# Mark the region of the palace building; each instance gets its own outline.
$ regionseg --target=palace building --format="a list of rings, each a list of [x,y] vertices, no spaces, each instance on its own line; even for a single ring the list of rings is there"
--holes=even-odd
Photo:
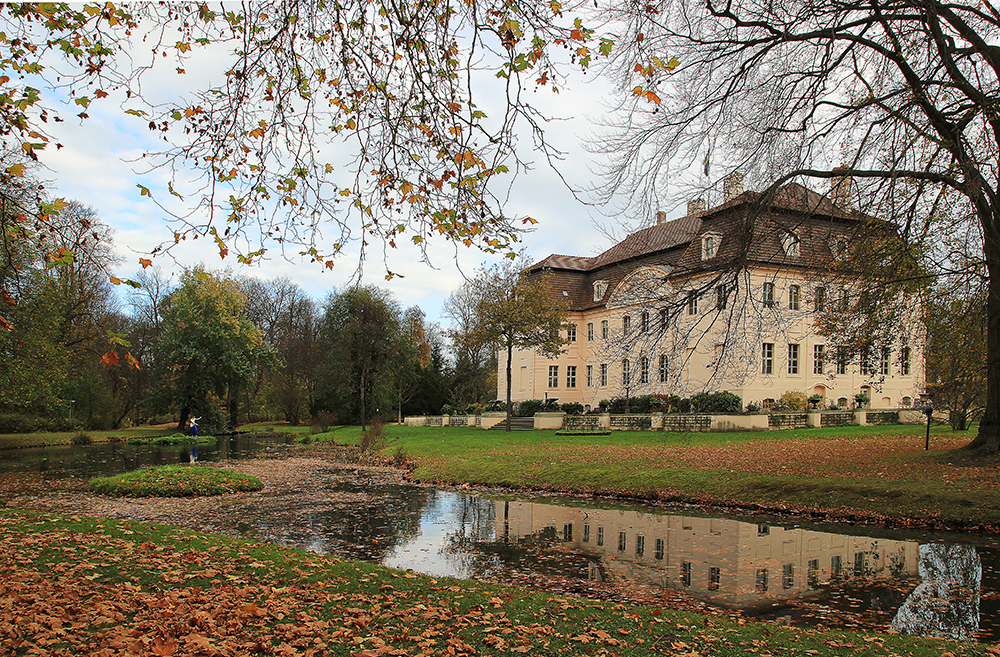
[[[654,225],[630,235],[596,257],[551,255],[530,267],[527,275],[544,277],[554,298],[569,305],[568,349],[557,358],[547,359],[530,350],[514,351],[511,400],[554,398],[595,408],[600,400],[649,394],[689,396],[696,393],[726,391],[766,408],[788,390],[821,399],[821,407],[853,407],[860,396],[874,408],[911,407],[924,389],[923,329],[917,299],[910,303],[912,317],[900,323],[893,339],[849,349],[819,331],[816,320],[826,312],[857,312],[858,278],[845,275],[841,264],[875,221],[850,207],[851,179],[834,179],[830,195],[822,195],[794,182],[783,187],[766,204],[759,193],[743,190],[740,176],[727,178],[723,203],[707,210],[702,200],[689,202],[687,216],[668,222],[660,212]],[[506,397],[506,376],[498,376],[498,399]],[[506,367],[503,353],[498,367]]]

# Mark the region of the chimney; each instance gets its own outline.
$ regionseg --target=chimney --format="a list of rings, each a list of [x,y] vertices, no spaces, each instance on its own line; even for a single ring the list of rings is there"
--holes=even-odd
[[[724,202],[727,202],[743,193],[743,175],[739,173],[735,172],[724,178],[724,187],[723,191],[724,195]]]
[[[851,176],[843,175],[831,178],[830,200],[835,207],[844,210],[848,210],[852,209],[851,200],[852,194],[853,180]],[[835,172],[839,170],[846,170],[846,167],[839,167],[832,170]]]
[[[663,211],[656,211],[656,221],[657,225],[665,224],[666,219],[666,213]]]
[[[706,207],[706,201],[702,198],[698,198],[689,201],[687,205],[687,215],[692,215],[698,212],[704,211]]]

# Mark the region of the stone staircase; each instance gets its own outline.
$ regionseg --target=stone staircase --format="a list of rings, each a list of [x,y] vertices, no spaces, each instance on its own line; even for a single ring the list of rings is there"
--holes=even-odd
[[[534,418],[530,417],[511,417],[511,431],[529,431],[534,429]],[[493,426],[488,430],[495,431],[504,431],[506,427],[506,421],[504,420]]]

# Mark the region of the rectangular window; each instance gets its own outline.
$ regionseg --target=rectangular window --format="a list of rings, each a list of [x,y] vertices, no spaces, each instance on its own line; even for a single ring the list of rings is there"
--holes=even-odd
[[[644,544],[645,540],[643,535],[637,535],[636,539],[636,543],[635,554],[640,557],[644,555]]]
[[[692,583],[692,562],[682,562],[681,567],[681,575],[680,577],[682,586],[686,587],[690,587]]]
[[[570,342],[575,342],[577,338],[577,332],[576,325],[572,325],[571,327],[567,329],[567,340]]]
[[[800,306],[800,286],[796,285],[792,285],[789,287],[788,304],[789,310],[799,310]]]
[[[782,572],[782,589],[791,589],[794,584],[794,568],[793,564],[789,563],[783,565]]]
[[[720,588],[721,578],[721,568],[713,566],[709,568],[709,581],[708,590],[717,590]]]
[[[597,536],[596,545],[600,547],[604,545],[604,527],[599,526],[597,530]]]
[[[824,345],[814,345],[814,352],[813,357],[814,361],[813,366],[814,364],[813,370],[814,374],[823,374],[824,368]]]
[[[887,376],[890,370],[891,350],[889,347],[883,347],[881,350],[880,367],[879,371],[881,376]]]
[[[766,282],[763,284],[762,295],[762,302],[765,307],[772,307],[774,304],[774,284],[770,282]]]
[[[649,361],[647,357],[643,356],[640,361],[640,383],[645,384],[649,383]]]
[[[865,573],[865,552],[856,552],[854,555],[854,564],[853,575],[856,577],[862,577]]]
[[[607,386],[608,376],[608,364],[600,364],[600,386]]]
[[[900,369],[902,375],[910,375],[910,347],[902,347],[900,354],[900,361],[901,371]]]
[[[601,325],[601,335],[602,339],[608,339],[609,335],[609,325],[608,320],[602,320]]]
[[[814,309],[816,312],[820,312],[824,311],[825,305],[825,294],[826,292],[825,287],[817,287],[814,291]]]
[[[586,543],[590,543],[590,528],[589,524],[585,524],[583,528],[583,532],[582,541]]]
[[[593,365],[586,365],[587,381],[587,387],[593,387]]]
[[[654,558],[658,560],[663,560],[665,555],[665,541],[659,537],[655,542],[655,547]]]
[[[644,333],[649,330],[649,311],[643,311],[641,315],[641,331]]]
[[[618,535],[618,551],[623,553],[626,549],[627,545],[627,535],[625,531],[620,531]]]
[[[837,374],[846,374],[847,366],[849,360],[846,348],[842,347],[837,347]]]
[[[559,367],[555,365],[551,365],[548,369],[549,373],[548,378],[548,388],[558,388],[558,373]]]
[[[567,366],[566,387],[569,388],[576,388],[577,371],[577,366]]]
[[[622,385],[626,386],[630,384],[630,362],[628,359],[624,359],[622,365]]]
[[[763,343],[762,348],[762,374],[773,374],[773,350],[774,346],[773,343]]]
[[[659,311],[660,321],[660,326],[661,330],[665,331],[668,326],[668,312],[666,309],[662,309]]]
[[[728,291],[725,286],[717,286],[717,295],[716,310],[725,310],[727,306]]]
[[[666,355],[661,355],[659,358],[659,383],[666,383],[668,379],[668,360]]]
[[[698,295],[693,292],[689,292],[687,300],[687,314],[690,316],[696,315],[698,311]]]
[[[847,288],[840,288],[840,311],[848,311],[850,307],[850,301],[849,292]]]
[[[799,372],[799,344],[788,344],[788,366],[787,371],[789,375],[797,375]]]
[[[622,319],[623,334],[628,335],[631,328],[631,319],[629,315],[625,315]]]
[[[864,375],[864,374],[868,374],[871,370],[870,355],[870,348],[866,348],[862,349],[859,360],[860,373]]]
[[[563,529],[563,541],[569,542],[573,540],[573,523],[565,523]]]
[[[813,559],[808,561],[807,568],[807,585],[810,589],[814,589],[818,586],[819,576],[819,563],[818,559]]]
[[[841,577],[843,568],[842,559],[841,555],[835,555],[831,557],[831,571],[830,569],[831,578],[836,579]]]
[[[587,340],[591,342],[594,338],[594,324],[591,322],[587,324]]]
[[[766,592],[768,589],[768,572],[767,568],[761,568],[756,570],[755,585],[755,592]]]

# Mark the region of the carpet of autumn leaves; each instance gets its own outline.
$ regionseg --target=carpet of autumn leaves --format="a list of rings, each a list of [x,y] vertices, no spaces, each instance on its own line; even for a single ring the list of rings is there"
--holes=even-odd
[[[0,512],[0,653],[7,655],[298,655],[386,655],[561,654],[584,655],[801,655],[1000,655],[997,648],[866,633],[829,632],[762,625],[663,610],[558,597],[485,584],[440,580],[263,544],[205,536],[176,528],[80,518],[63,519],[5,511]]]

